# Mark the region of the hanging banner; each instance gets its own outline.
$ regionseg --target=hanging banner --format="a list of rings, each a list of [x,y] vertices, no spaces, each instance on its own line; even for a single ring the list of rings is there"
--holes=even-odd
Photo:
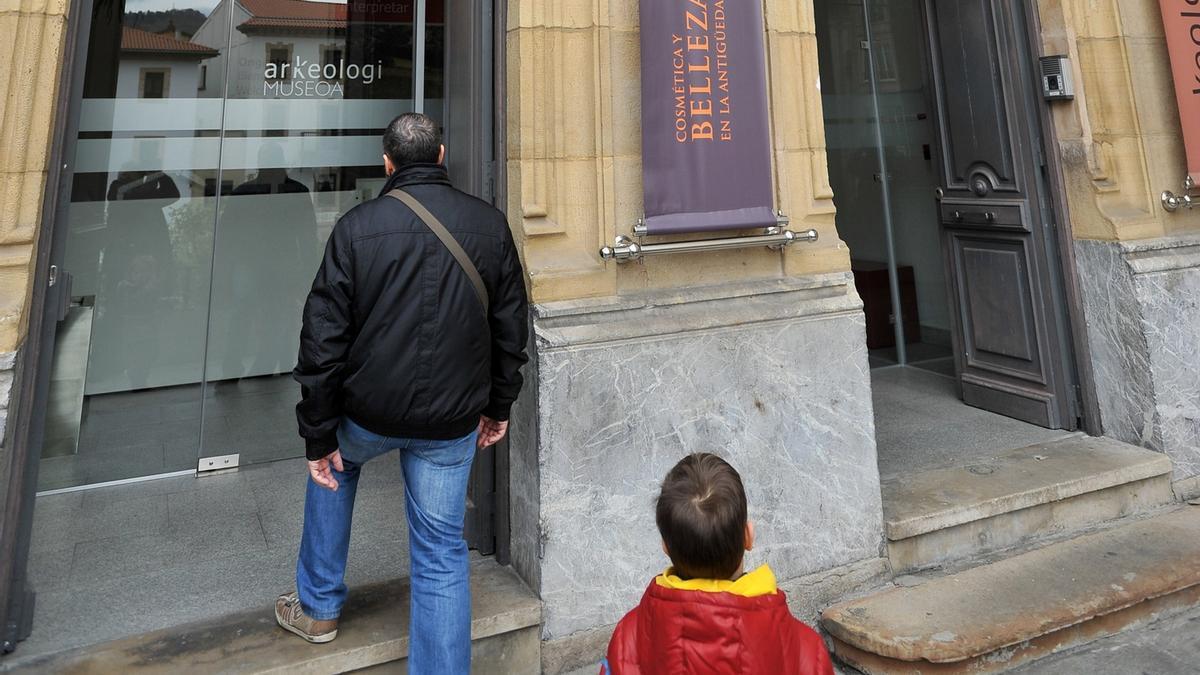
[[[1171,64],[1184,141],[1188,173],[1196,184],[1200,186],[1200,0],[1159,0],[1164,23],[1166,40]]]
[[[761,0],[641,0],[642,150],[645,224],[648,235],[773,226],[776,222],[773,199],[764,43],[764,25]]]

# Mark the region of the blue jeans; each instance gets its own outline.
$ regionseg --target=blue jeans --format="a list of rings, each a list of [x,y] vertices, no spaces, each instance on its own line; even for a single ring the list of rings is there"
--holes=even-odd
[[[348,553],[353,509],[361,465],[396,448],[400,451],[409,534],[411,579],[409,674],[435,673],[453,675],[470,673],[471,606],[468,576],[468,549],[463,537],[468,482],[476,446],[476,431],[458,440],[442,441],[383,437],[366,430],[346,418],[339,427],[338,436],[344,471],[331,471],[340,485],[336,492],[317,486],[310,477],[307,486],[303,533],[297,568],[297,588],[304,613],[317,620],[337,619],[348,594],[344,579]]]

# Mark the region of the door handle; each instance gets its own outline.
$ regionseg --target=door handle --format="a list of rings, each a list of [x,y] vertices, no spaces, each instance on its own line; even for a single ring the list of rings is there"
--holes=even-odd
[[[965,214],[960,211],[955,211],[954,214],[955,219],[960,222],[971,222],[991,224],[996,220],[996,216],[994,212],[988,211],[982,213],[982,221],[977,219],[969,218],[967,217],[970,216],[981,215],[979,214]]]
[[[59,323],[67,317],[70,307],[73,276],[69,273],[61,269],[56,265],[51,265],[48,277],[48,285],[51,290],[48,294],[48,298],[52,298],[56,305],[54,315]]]

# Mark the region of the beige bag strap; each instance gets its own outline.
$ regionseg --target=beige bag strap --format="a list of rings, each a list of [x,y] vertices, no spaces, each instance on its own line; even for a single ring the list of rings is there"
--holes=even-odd
[[[484,310],[485,316],[489,314],[489,301],[486,287],[477,269],[466,252],[445,227],[427,208],[408,192],[398,188],[390,191],[387,195],[400,201],[410,208],[439,239],[445,247],[454,257],[471,282]]]

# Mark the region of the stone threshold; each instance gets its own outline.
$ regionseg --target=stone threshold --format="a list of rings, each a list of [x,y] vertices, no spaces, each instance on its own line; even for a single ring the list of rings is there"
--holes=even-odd
[[[822,625],[832,635],[837,656],[866,673],[928,673],[995,672],[1186,609],[1200,600],[1200,508],[1185,506],[1165,514],[1055,544],[907,588],[896,588],[829,608],[823,614]]]
[[[400,662],[407,658],[409,643],[409,605],[410,585],[408,577],[352,590],[335,641],[322,645],[312,645],[276,626],[272,606],[227,616],[26,660],[10,657],[0,663],[0,672],[42,672],[156,674],[187,672],[216,672],[232,674],[295,673],[338,673]],[[521,634],[525,641],[532,641],[535,664],[541,614],[541,601],[510,568],[500,566],[490,559],[472,562],[471,579],[473,611],[472,644]],[[177,598],[163,598],[163,602],[176,602]]]
[[[884,480],[882,486],[886,535],[889,540],[898,541],[988,518],[1126,484],[1171,474],[1173,464],[1166,455],[1105,438],[1079,435],[1010,451],[991,460],[960,467],[943,468]]]

